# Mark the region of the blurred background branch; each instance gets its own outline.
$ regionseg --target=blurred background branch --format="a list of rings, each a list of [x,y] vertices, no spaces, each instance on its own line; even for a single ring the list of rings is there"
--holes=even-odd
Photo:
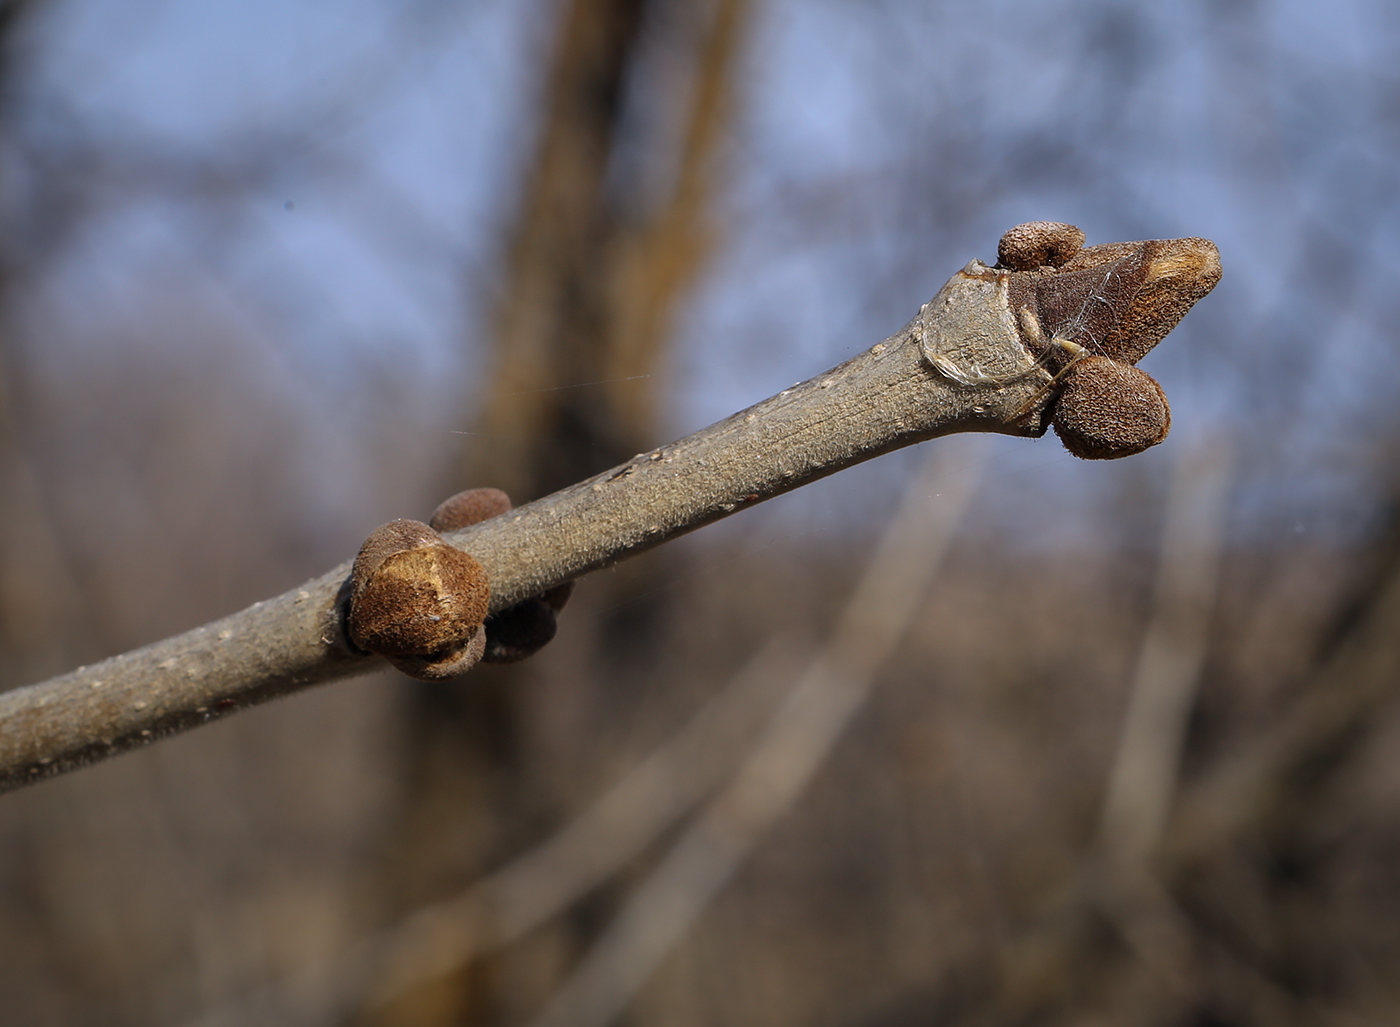
[[[1397,1019],[1394,853],[1400,833],[1394,662],[1396,269],[1400,14],[1380,0],[1141,3],[1095,0],[1012,7],[839,0],[504,0],[188,5],[31,0],[0,8],[0,668],[9,687],[168,636],[293,586],[345,557],[377,523],[425,513],[458,487],[502,485],[519,504],[750,404],[888,334],[968,256],[987,258],[1006,226],[1041,217],[1079,223],[1093,240],[1204,235],[1221,245],[1230,273],[1146,368],[1171,395],[1177,434],[1157,450],[1116,466],[1076,465],[1052,446],[990,439],[980,485],[907,636],[795,805],[771,826],[633,996],[622,1018],[635,1024],[1351,1024]],[[771,636],[822,642],[917,459],[893,454],[582,584],[553,644],[530,663],[436,692],[383,675],[301,695],[0,802],[0,983],[8,1020],[40,1025],[183,1023],[507,878],[680,732]],[[528,928],[471,959],[445,934],[434,975],[338,1020],[389,1025],[524,1024],[590,957],[685,831],[673,820],[649,841],[621,832],[607,879],[549,875]],[[1213,601],[1144,648],[1165,615],[1171,528],[1195,438],[1227,439]],[[1105,890],[1105,794],[1155,751],[1150,805],[1134,807],[1139,903]],[[1124,729],[1151,667],[1177,667],[1164,730]]]
[[[729,884],[753,849],[798,800],[867,699],[881,669],[902,642],[941,563],[976,480],[977,451],[966,445],[926,458],[924,471],[913,479],[825,643],[817,648],[803,672],[796,676],[776,714],[740,761],[731,779],[676,840],[532,1022],[537,1027],[602,1027],[619,1019],[663,958],[684,938],[717,895]]]

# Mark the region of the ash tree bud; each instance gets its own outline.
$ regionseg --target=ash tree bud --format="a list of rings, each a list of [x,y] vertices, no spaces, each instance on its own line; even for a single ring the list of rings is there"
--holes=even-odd
[[[485,569],[470,555],[448,544],[434,528],[413,520],[396,520],[377,529],[364,543],[353,566],[346,624],[349,640],[360,649],[383,656],[405,673],[424,680],[442,680],[466,672],[480,660],[486,646],[483,625],[488,610],[489,584]]]
[[[552,640],[557,631],[557,616],[570,597],[574,584],[571,580],[536,596],[527,598],[487,618],[485,647],[482,660],[489,663],[511,663],[526,659]],[[432,527],[443,532],[463,528],[509,511],[512,505],[508,496],[499,489],[479,488],[458,493],[439,505],[430,521]]]

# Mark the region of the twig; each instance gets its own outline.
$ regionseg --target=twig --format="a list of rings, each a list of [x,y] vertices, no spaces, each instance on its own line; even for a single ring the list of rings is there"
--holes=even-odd
[[[492,612],[861,461],[936,436],[972,430],[1035,437],[1044,433],[1043,409],[1022,417],[1021,409],[1038,396],[1049,376],[1040,371],[996,386],[964,386],[939,374],[920,358],[918,318],[899,333],[840,366],[686,438],[490,521],[447,536],[482,562],[490,575]],[[0,790],[8,790],[206,723],[232,712],[326,681],[378,668],[382,661],[353,652],[344,637],[338,597],[351,569],[348,562],[297,589],[181,635],[0,696]],[[968,340],[993,367],[1022,360],[1018,339],[1010,336]]]
[[[489,576],[492,612],[866,459],[912,443],[958,432],[990,432],[1035,437],[1044,434],[1055,381],[1065,393],[1053,423],[1071,451],[1090,458],[1130,455],[1162,440],[1170,418],[1157,383],[1132,367],[1220,277],[1218,253],[1208,240],[1186,239],[1111,244],[1083,249],[1061,268],[1044,265],[1076,251],[1084,235],[1072,226],[1035,223],[1012,230],[1002,241],[1003,268],[971,262],[899,333],[844,364],[695,434],[511,512],[450,535],[448,540],[473,555]],[[346,563],[294,591],[166,641],[0,696],[0,791],[13,788],[217,719],[239,708],[380,665],[348,644],[342,622],[342,599],[351,564]],[[1055,256],[1039,244],[1056,241]]]
[[[879,672],[906,633],[939,566],[974,485],[978,453],[933,454],[907,492],[827,643],[814,657],[732,780],[709,804],[627,902],[618,917],[534,1020],[534,1027],[604,1027],[620,1016],[660,961],[687,932],[777,820],[791,808],[870,695]]]

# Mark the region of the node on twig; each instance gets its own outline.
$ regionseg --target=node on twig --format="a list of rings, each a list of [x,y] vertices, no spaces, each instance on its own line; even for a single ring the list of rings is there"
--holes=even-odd
[[[557,615],[567,602],[575,584],[570,580],[535,597],[527,598],[487,618],[485,627],[486,641],[482,661],[490,663],[516,663],[532,655],[554,638],[557,631]],[[438,531],[456,530],[508,512],[513,504],[505,492],[493,488],[478,488],[457,493],[438,506],[429,522]]]
[[[396,520],[377,529],[364,543],[353,565],[346,625],[349,641],[362,650],[382,655],[406,674],[425,680],[442,680],[466,672],[480,660],[486,644],[482,625],[488,611],[489,587],[486,571],[473,557],[449,544],[430,526],[413,520]]]
[[[1070,453],[1086,459],[1108,459],[1136,454],[1165,439],[1170,427],[1170,411],[1162,389],[1150,376],[1132,366],[1170,332],[1195,302],[1211,291],[1222,275],[1217,248],[1208,239],[1190,238],[1084,246],[1085,234],[1075,226],[1053,222],[1032,222],[1016,226],[1001,236],[995,268],[973,260],[924,309],[920,323],[920,345],[927,361],[942,374],[972,389],[994,386],[1036,374],[1049,375],[1042,389],[1019,410],[1018,420],[1052,407],[1050,422]],[[980,340],[1006,339],[1006,351],[1020,356],[991,363]],[[959,297],[985,297],[981,305],[958,304]]]

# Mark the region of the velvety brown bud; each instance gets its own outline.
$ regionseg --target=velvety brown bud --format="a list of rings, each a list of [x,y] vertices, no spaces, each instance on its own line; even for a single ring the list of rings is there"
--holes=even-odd
[[[1055,432],[1073,455],[1086,459],[1110,459],[1136,454],[1160,442],[1167,436],[1170,426],[1170,412],[1164,393],[1156,381],[1137,368],[1100,356],[1090,356],[1077,363],[1066,372],[1052,422]]]
[[[482,660],[488,663],[511,663],[520,661],[532,655],[554,638],[557,630],[556,612],[540,597],[531,597],[514,604],[489,618],[487,624],[487,641]]]
[[[1095,305],[1103,323],[1086,326],[1097,343],[1097,352],[1126,364],[1136,364],[1177,325],[1194,304],[1212,290],[1223,274],[1218,249],[1209,239],[1180,238],[1132,243],[1107,243],[1082,249],[1048,288],[1059,288],[1078,279],[1085,279],[1102,298]],[[1075,309],[1085,309],[1081,300]]]
[[[573,590],[573,582],[567,582],[535,597],[525,599],[488,618],[486,624],[486,639],[482,660],[489,663],[512,663],[528,658],[553,639],[557,629],[556,614],[563,608]],[[440,531],[456,530],[502,514],[511,509],[511,501],[503,491],[492,488],[479,488],[460,492],[440,504],[430,520],[431,526]]]
[[[362,547],[353,567],[347,622],[348,637],[359,648],[385,656],[412,676],[435,680],[463,672],[478,660],[485,646],[481,626],[488,611],[489,587],[485,570],[474,558],[445,542],[437,531],[422,522],[398,519],[374,531]]]
[[[1058,222],[1038,221],[1016,225],[1002,236],[998,246],[998,260],[1001,267],[1019,271],[1031,271],[1043,266],[1060,267],[1073,259],[1085,242],[1085,233],[1076,226]]]
[[[386,657],[392,665],[408,676],[425,681],[443,681],[458,677],[482,662],[487,643],[487,633],[484,626],[479,626],[464,646],[426,657],[416,656],[392,656]]]
[[[440,504],[434,512],[429,521],[430,526],[440,532],[456,530],[487,520],[509,511],[513,506],[506,492],[493,488],[477,488],[459,492]]]

